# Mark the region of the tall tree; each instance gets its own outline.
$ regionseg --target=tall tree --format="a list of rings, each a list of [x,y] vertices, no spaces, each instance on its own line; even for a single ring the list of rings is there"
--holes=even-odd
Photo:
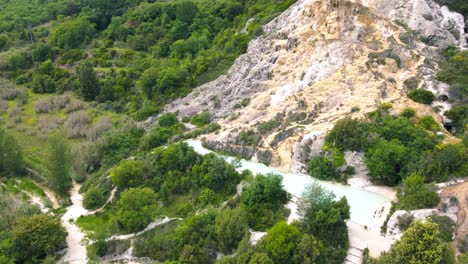
[[[0,173],[9,177],[18,175],[22,173],[24,169],[24,163],[21,152],[20,147],[16,139],[12,136],[8,134],[1,130],[0,131]]]
[[[94,100],[99,93],[99,83],[96,74],[92,65],[88,60],[85,60],[77,69],[77,73],[80,83],[81,93],[84,99],[88,101]]]
[[[16,223],[12,230],[12,240],[15,248],[18,253],[18,263],[38,263],[40,259],[44,258],[46,255],[50,255],[65,247],[66,232],[57,219],[52,216],[45,214],[41,214],[28,217],[20,218]]]
[[[47,166],[48,172],[50,179],[51,188],[58,194],[62,196],[66,196],[68,190],[71,186],[71,176],[70,178],[71,162],[70,149],[68,144],[65,138],[62,134],[54,134],[49,138],[48,161]]]
[[[428,263],[435,264],[439,264],[446,263],[444,255],[444,244],[440,237],[440,233],[437,224],[434,223],[428,218],[425,222],[417,221],[411,225],[403,235],[400,241],[397,241],[392,247],[389,252],[385,254],[379,259],[378,263],[386,264],[395,263],[424,264]]]

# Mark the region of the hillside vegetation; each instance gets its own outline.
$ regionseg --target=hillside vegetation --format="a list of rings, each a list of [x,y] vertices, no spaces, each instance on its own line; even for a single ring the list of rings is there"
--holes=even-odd
[[[112,257],[122,260],[127,252],[133,252],[133,257],[168,263],[295,263],[342,264],[351,246],[346,223],[351,217],[348,201],[313,182],[300,197],[293,197],[285,189],[282,176],[273,173],[253,175],[249,170],[240,171],[241,160],[228,161],[215,153],[201,155],[183,141],[204,135],[233,137],[242,152],[241,157],[254,157],[252,152],[263,147],[278,148],[327,109],[326,102],[308,105],[308,96],[296,101],[298,109],[267,114],[273,118],[252,124],[250,129],[227,125],[226,120],[235,124],[236,114],[250,108],[268,109],[270,105],[251,101],[250,92],[236,91],[243,98],[233,103],[233,111],[222,119],[214,112],[224,99],[215,96],[204,98],[216,107],[203,109],[189,115],[167,111],[167,106],[224,74],[247,49],[250,42],[260,40],[276,51],[293,50],[298,45],[283,32],[265,33],[263,26],[294,4],[296,0],[174,0],[170,1],[140,0],[0,0],[0,263],[55,263],[61,261],[70,242],[70,224],[91,243],[77,243],[86,248],[88,262],[99,263]],[[331,127],[317,156],[308,156],[310,145],[303,148],[308,175],[318,179],[345,183],[356,172],[354,167],[345,165],[345,152],[353,151],[362,153],[373,184],[385,185],[399,190],[390,211],[434,208],[441,202],[433,183],[447,181],[468,175],[468,92],[467,51],[449,47],[440,51],[441,57],[426,64],[437,69],[437,79],[450,85],[450,110],[443,114],[451,120],[444,125],[431,115],[418,116],[413,108],[393,109],[393,104],[376,102],[372,111],[364,108],[360,119],[343,114]],[[456,263],[449,246],[455,224],[436,216],[424,222],[406,218],[401,221],[406,230],[401,240],[378,259],[364,255],[367,263],[413,263],[414,258],[424,259],[423,263]],[[406,45],[388,37],[385,43],[393,43],[396,47],[380,47],[377,41],[363,40],[367,46],[376,46],[376,52],[363,51],[362,68],[376,80],[382,77],[381,68],[399,70],[403,67],[398,54],[411,50],[413,38]],[[417,79],[407,79],[408,90],[400,94],[407,103],[433,113],[429,105],[439,99],[430,91],[419,89]],[[367,7],[359,10],[359,24],[371,22],[374,17]],[[265,150],[259,160],[269,164],[275,157]],[[281,72],[267,72],[265,79],[282,78]],[[297,206],[295,221],[290,221],[292,199]],[[385,25],[400,33],[401,27],[388,20]],[[431,246],[423,249],[418,248],[418,237]],[[300,9],[295,18],[314,15]],[[241,82],[257,87],[245,74]],[[361,4],[347,3],[346,12]],[[327,13],[320,13],[321,23],[326,24]],[[331,39],[309,41],[323,45]],[[375,29],[365,28],[363,32],[371,36]],[[77,210],[80,215],[69,217],[70,210]],[[275,64],[279,57],[270,57],[268,61]],[[224,86],[218,85],[218,94],[224,93]],[[283,44],[274,46],[268,37]],[[384,82],[396,83],[389,76]],[[359,48],[353,47],[352,52],[360,53]],[[362,110],[353,107],[351,114]],[[323,30],[308,26],[308,30]],[[328,7],[336,7],[333,0]],[[280,58],[279,63],[288,64]]]

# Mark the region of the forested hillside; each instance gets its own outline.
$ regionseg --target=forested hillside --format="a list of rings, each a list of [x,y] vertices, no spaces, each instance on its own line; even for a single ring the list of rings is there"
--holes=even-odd
[[[451,191],[450,184],[463,189],[468,172],[468,51],[454,41],[460,40],[460,15],[444,10],[431,0],[411,0],[428,3],[435,17],[426,21],[450,21],[450,30],[443,23],[435,34],[444,33],[453,45],[439,44],[439,38],[410,27],[409,22],[389,16],[381,10],[381,0],[364,4],[346,1],[280,0],[0,0],[0,263],[227,263],[308,263],[329,264],[354,263],[464,263],[468,258],[468,221],[463,218],[466,194]],[[466,16],[464,1],[436,1]],[[358,201],[360,197],[374,197],[375,201]]]

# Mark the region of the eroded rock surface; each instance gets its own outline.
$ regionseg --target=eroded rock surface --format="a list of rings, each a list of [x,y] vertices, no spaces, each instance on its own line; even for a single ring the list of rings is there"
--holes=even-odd
[[[434,79],[439,66],[435,62],[441,47],[448,45],[464,45],[463,30],[463,16],[449,11],[430,0],[388,0],[370,0],[361,2],[300,0],[279,16],[264,26],[264,34],[250,43],[246,53],[238,58],[226,75],[197,88],[186,97],[178,100],[167,106],[166,111],[179,113],[179,117],[190,116],[203,111],[209,111],[222,128],[218,133],[206,136],[207,140],[224,149],[232,149],[231,145],[237,145],[240,132],[251,130],[257,133],[260,123],[276,119],[279,124],[263,134],[257,144],[248,148],[241,147],[241,151],[247,151],[251,157],[260,150],[272,153],[270,165],[301,172],[305,170],[304,162],[305,154],[300,148],[315,141],[307,139],[308,135],[316,133],[326,134],[336,121],[344,117],[365,118],[365,113],[375,110],[377,103],[392,103],[394,114],[408,107],[414,108],[420,116],[431,115],[440,123],[447,121],[439,114],[450,108],[448,86]],[[429,89],[439,99],[431,106],[415,103],[407,98],[406,93],[413,88]],[[433,107],[437,107],[441,110],[436,113]]]

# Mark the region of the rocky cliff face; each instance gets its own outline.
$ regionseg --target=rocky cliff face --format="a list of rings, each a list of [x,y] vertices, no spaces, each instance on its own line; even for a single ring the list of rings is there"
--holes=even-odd
[[[202,111],[209,111],[222,127],[220,134],[206,136],[210,142],[220,142],[219,147],[238,144],[240,131],[253,130],[258,135],[259,124],[272,120],[276,122],[272,129],[263,132],[255,148],[273,153],[269,164],[299,171],[307,156],[320,150],[320,140],[336,121],[346,116],[365,118],[364,113],[374,110],[379,103],[391,102],[396,113],[407,107],[414,107],[419,115],[431,115],[442,124],[444,118],[432,109],[439,108],[442,112],[451,106],[446,102],[448,86],[437,81],[434,76],[437,71],[436,57],[440,48],[449,45],[465,45],[463,17],[429,0],[369,0],[361,2],[300,0],[264,27],[264,34],[250,43],[246,54],[239,57],[226,75],[195,89],[192,93],[168,106],[165,111],[178,112],[180,117],[193,115]],[[410,85],[431,90],[439,99],[431,107],[415,103],[405,97]],[[311,153],[302,153],[303,146],[311,147]],[[249,148],[249,155],[254,157],[253,150]]]

